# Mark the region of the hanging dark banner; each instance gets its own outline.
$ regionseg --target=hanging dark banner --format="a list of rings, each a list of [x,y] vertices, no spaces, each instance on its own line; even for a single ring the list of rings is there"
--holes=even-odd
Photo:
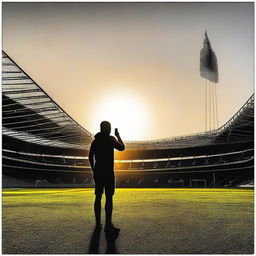
[[[200,52],[200,73],[201,77],[205,78],[215,83],[218,83],[218,68],[217,59],[215,54],[211,47],[211,45],[209,39],[207,35],[207,32],[205,32],[205,38],[203,43],[204,45]]]

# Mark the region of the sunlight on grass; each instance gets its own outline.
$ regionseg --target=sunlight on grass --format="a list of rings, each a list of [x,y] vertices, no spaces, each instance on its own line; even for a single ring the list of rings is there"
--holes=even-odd
[[[236,253],[253,253],[253,205],[254,191],[250,189],[153,189],[116,189],[114,201],[113,221],[122,229],[118,243],[120,253]],[[3,219],[3,253],[87,253],[87,249],[94,226],[94,215],[93,211],[94,189],[73,189],[3,189],[2,205]],[[104,207],[102,207],[102,220],[104,224]],[[101,252],[104,253],[104,238],[101,247]]]

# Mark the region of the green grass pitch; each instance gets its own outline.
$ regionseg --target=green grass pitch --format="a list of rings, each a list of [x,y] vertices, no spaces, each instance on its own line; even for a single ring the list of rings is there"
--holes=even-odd
[[[253,209],[254,191],[250,189],[116,189],[114,200],[113,223],[122,229],[116,243],[116,248],[118,253],[137,254],[145,253],[150,254],[156,253],[181,254],[194,253],[212,254],[233,253],[246,254],[253,253],[254,230],[253,226],[254,216]],[[7,254],[60,254],[87,254],[94,227],[94,216],[93,209],[94,193],[93,189],[3,189],[2,206],[2,253]],[[105,253],[107,245],[103,230],[102,230],[99,243],[99,253]],[[103,197],[102,212],[103,223],[105,218]]]

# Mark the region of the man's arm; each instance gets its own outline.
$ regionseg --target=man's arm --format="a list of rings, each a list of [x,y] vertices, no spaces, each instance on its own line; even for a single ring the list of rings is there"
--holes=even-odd
[[[90,148],[89,155],[89,160],[92,171],[94,172],[95,168],[95,160],[94,162],[95,148],[94,141],[93,141]]]
[[[115,136],[117,137],[117,141],[115,138],[114,147],[115,148],[120,151],[123,151],[125,148],[125,146],[123,142],[117,129],[115,131]]]

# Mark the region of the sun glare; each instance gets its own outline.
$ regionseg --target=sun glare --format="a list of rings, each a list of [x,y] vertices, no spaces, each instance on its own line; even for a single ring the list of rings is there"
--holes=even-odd
[[[99,126],[100,122],[106,120],[110,122],[112,126],[111,134],[114,134],[114,129],[118,128],[120,134],[123,140],[137,140],[144,139],[145,135],[145,131],[147,128],[148,123],[148,119],[146,113],[146,109],[141,99],[139,99],[135,96],[124,94],[117,94],[115,95],[111,95],[108,97],[104,97],[104,100],[100,101],[102,102],[97,108],[94,118],[94,134],[99,130]]]

